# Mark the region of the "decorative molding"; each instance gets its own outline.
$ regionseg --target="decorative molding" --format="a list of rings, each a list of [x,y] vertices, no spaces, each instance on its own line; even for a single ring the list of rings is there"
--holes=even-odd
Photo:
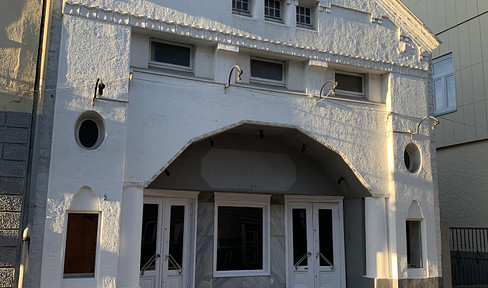
[[[422,62],[420,66],[400,64],[391,61],[380,59],[374,59],[367,57],[339,52],[322,50],[321,48],[304,46],[297,44],[282,42],[278,40],[263,38],[259,36],[250,34],[244,34],[240,32],[225,30],[218,30],[212,27],[208,27],[196,26],[184,23],[177,22],[166,19],[157,19],[142,15],[131,14],[124,11],[113,10],[96,6],[88,6],[78,2],[64,1],[63,14],[78,16],[110,22],[157,31],[215,42],[237,47],[251,48],[276,53],[292,56],[296,56],[324,62],[356,66],[369,69],[412,75],[425,76],[429,66],[427,62]],[[330,5],[330,0],[320,1],[319,8],[321,4]],[[421,71],[408,71],[408,69],[417,70]]]

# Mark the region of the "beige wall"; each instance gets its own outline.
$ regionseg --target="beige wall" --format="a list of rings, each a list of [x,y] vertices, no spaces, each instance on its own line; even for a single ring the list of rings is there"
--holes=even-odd
[[[488,119],[487,115],[488,107],[487,95],[488,91],[488,28],[488,13],[480,16],[484,12],[488,11],[488,1],[484,0],[402,0],[435,34],[450,29],[436,36],[443,42],[433,54],[433,58],[452,51],[454,56],[457,104],[457,111],[438,117],[442,124],[437,126],[436,131],[437,146],[440,147],[488,138]],[[475,18],[465,23],[453,28],[452,27],[475,16]]]
[[[42,0],[0,0],[0,7],[1,15],[0,20],[0,111],[31,112],[32,108],[32,91],[34,87],[41,17]]]

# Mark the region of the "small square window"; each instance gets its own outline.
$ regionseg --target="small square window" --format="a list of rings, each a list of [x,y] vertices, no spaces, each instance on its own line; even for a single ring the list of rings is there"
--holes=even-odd
[[[251,59],[251,80],[257,82],[262,82],[266,84],[285,85],[284,76],[284,62],[271,60],[257,59]]]
[[[282,21],[282,4],[280,0],[265,0],[265,17],[267,20]]]
[[[439,115],[448,113],[456,111],[457,107],[456,102],[456,94],[454,72],[454,66],[453,62],[452,53],[439,57],[433,60],[433,69],[434,91],[434,114]]]
[[[407,220],[406,223],[407,248],[407,258],[408,268],[423,268],[422,242],[421,227],[421,221],[417,220]]]
[[[91,213],[69,213],[68,216],[64,266],[64,271],[63,278],[94,278],[95,276],[96,253],[98,240],[98,230],[99,214]]]
[[[150,64],[156,66],[186,70],[192,70],[192,54],[193,46],[189,45],[181,44],[170,43],[159,41],[152,40],[151,43],[151,53]]]
[[[250,15],[250,5],[249,0],[232,0],[232,9],[233,13],[237,14]]]
[[[338,84],[336,90],[336,94],[343,96],[365,97],[364,80],[364,75],[360,74],[353,73],[339,72],[335,72],[335,80]]]
[[[296,23],[298,27],[311,28],[313,28],[312,17],[312,9],[307,7],[300,6],[296,6]]]

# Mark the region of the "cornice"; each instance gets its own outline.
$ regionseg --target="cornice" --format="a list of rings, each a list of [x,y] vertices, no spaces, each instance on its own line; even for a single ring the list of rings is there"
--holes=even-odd
[[[138,15],[125,11],[114,10],[103,7],[87,5],[79,2],[65,1],[63,7],[63,14],[82,17],[134,27],[194,38],[243,48],[248,48],[286,55],[301,57],[314,60],[345,65],[357,66],[363,68],[416,76],[424,77],[428,75],[428,61],[423,57],[419,57],[420,66],[408,65],[380,59],[374,59],[358,55],[354,55],[333,51],[326,51],[320,48],[316,47],[303,46],[295,43],[288,43],[273,39],[263,38],[259,36],[250,34],[245,34],[228,30],[219,30],[212,27],[195,26],[190,24],[173,21],[169,19],[155,19],[145,15]],[[399,37],[400,44],[407,37]]]

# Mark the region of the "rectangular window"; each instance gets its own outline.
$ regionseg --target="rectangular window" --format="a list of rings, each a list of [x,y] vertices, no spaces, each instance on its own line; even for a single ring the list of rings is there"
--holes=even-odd
[[[365,97],[364,79],[364,75],[355,73],[341,72],[335,72],[335,80],[338,84],[336,90],[336,94],[341,95],[348,96],[361,97]]]
[[[265,0],[265,19],[270,20],[278,21],[282,22],[282,8],[281,1],[279,0]]]
[[[250,13],[249,0],[232,0],[232,9],[233,13],[239,14],[250,15]]]
[[[216,193],[215,202],[216,211],[215,230],[215,242],[214,277],[269,275],[269,196],[253,195],[247,195],[247,197],[253,197],[255,201],[261,199],[265,202],[254,202],[242,201],[241,194],[235,198],[230,194],[222,193]]]
[[[173,68],[183,70],[192,70],[192,60],[193,46],[189,45],[181,44],[170,43],[152,40],[150,48],[151,50],[150,57],[150,64],[154,66],[159,66],[169,68]]]
[[[455,88],[454,67],[452,53],[439,57],[433,60],[433,69],[434,91],[434,114],[439,115],[448,113],[456,111],[457,108],[456,103],[456,92]]]
[[[278,61],[259,59],[251,59],[251,80],[257,82],[263,82],[267,84],[283,85],[285,84],[284,77],[284,62]]]
[[[312,19],[312,9],[307,7],[300,6],[296,6],[296,23],[298,27],[311,28],[313,28]]]
[[[99,214],[91,213],[69,213],[68,216],[64,266],[64,271],[63,278],[95,278],[95,273],[96,254],[98,239],[98,230]]]
[[[421,221],[407,220],[406,223],[407,247],[407,258],[408,268],[423,268],[422,242],[421,231]]]

